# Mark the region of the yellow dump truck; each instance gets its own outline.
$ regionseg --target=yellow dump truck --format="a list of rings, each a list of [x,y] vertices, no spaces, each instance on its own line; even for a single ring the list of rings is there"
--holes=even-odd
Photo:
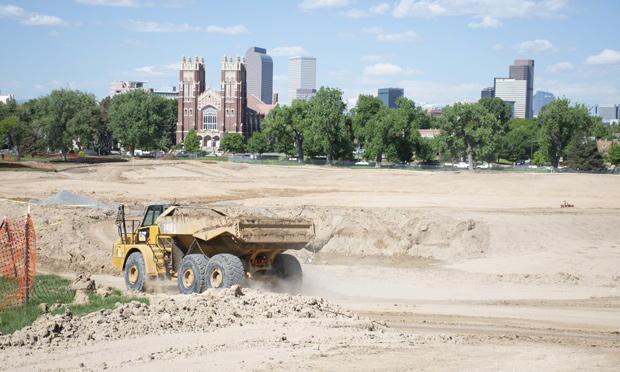
[[[119,206],[116,222],[120,238],[114,243],[111,262],[117,269],[125,271],[125,281],[128,289],[143,291],[147,278],[164,278],[177,279],[180,293],[199,293],[208,288],[228,288],[236,284],[241,286],[261,282],[269,286],[285,285],[288,291],[298,293],[301,288],[303,275],[300,263],[295,257],[282,252],[301,249],[314,237],[314,226],[312,222],[301,218],[247,217],[231,217],[213,208],[189,206],[157,204],[148,206],[141,221],[125,219],[124,205]]]

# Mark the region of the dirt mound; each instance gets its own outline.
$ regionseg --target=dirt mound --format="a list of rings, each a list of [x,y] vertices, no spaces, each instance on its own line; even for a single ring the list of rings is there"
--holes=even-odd
[[[97,342],[104,340],[109,341],[137,337],[148,334],[157,335],[186,332],[212,332],[220,328],[259,323],[271,318],[312,319],[326,319],[344,321],[350,326],[372,330],[381,326],[367,319],[362,319],[346,310],[321,298],[288,295],[262,292],[258,290],[244,289],[242,294],[237,288],[221,290],[208,290],[200,295],[182,295],[159,297],[151,297],[151,306],[135,301],[131,303],[119,305],[114,310],[102,310],[76,319],[68,309],[63,315],[45,315],[41,317],[30,326],[17,331],[13,335],[0,336],[0,348],[17,347],[37,348],[50,346],[64,348]]]
[[[65,190],[63,190],[58,193],[49,198],[48,198],[41,202],[41,204],[51,204],[69,206],[77,206],[100,209],[106,210],[110,208],[104,204],[91,198],[75,194]]]
[[[179,158],[175,155],[172,153],[167,153],[166,155],[162,157],[162,160],[179,160]]]

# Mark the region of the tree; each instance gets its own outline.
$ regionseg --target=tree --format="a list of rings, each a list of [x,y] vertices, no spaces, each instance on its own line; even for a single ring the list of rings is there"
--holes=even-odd
[[[255,131],[248,141],[247,150],[251,153],[255,153],[261,155],[272,150],[271,146],[268,141],[268,137],[262,132]]]
[[[595,140],[587,140],[583,137],[575,136],[572,141],[567,153],[565,164],[572,169],[582,171],[602,171],[606,168],[602,157],[598,150],[598,148]]]
[[[575,136],[584,137],[591,129],[593,125],[593,118],[589,116],[589,111],[585,105],[581,105],[577,103],[573,106],[570,105],[570,100],[566,98],[555,99],[541,109],[538,118],[540,126],[539,142],[541,154],[551,162],[553,168],[557,169],[560,157],[566,156],[566,150]]]
[[[25,123],[18,119],[19,111],[19,107],[15,101],[11,100],[6,105],[0,102],[0,137],[5,139],[8,146],[12,148],[15,155],[15,160],[20,161],[21,159],[20,144],[24,133],[26,129]]]
[[[47,145],[51,150],[60,150],[65,161],[67,152],[75,146],[80,150],[85,146],[91,143],[100,121],[100,112],[93,94],[82,92],[78,90],[69,90],[62,89],[53,91],[48,95],[43,97],[38,100],[37,118],[34,124],[41,128]]]
[[[376,167],[380,167],[383,153],[385,152],[387,145],[386,141],[387,133],[385,129],[386,119],[389,109],[379,97],[375,97],[371,95],[359,95],[356,105],[351,111],[352,117],[353,133],[364,149],[364,159],[375,158]]]
[[[244,137],[239,133],[230,132],[225,134],[221,142],[221,148],[225,151],[232,153],[241,153],[246,151],[246,147],[244,143]]]
[[[390,134],[391,138],[390,145],[387,152],[388,158],[400,161],[408,161],[412,159],[413,152],[421,154],[426,151],[422,142],[419,130],[422,124],[428,120],[426,113],[411,100],[404,97],[399,97],[397,101],[397,108],[394,110],[390,110],[391,125]]]
[[[111,130],[109,128],[109,117],[108,112],[110,108],[112,100],[110,95],[99,102],[98,106],[101,112],[100,120],[100,124],[96,133],[95,148],[99,154],[107,154],[113,146],[113,138]]]
[[[521,123],[522,124],[511,130],[505,135],[501,155],[506,158],[514,162],[519,159],[529,158],[532,157],[533,151],[539,146],[534,146],[538,141],[538,133],[535,122],[527,119],[521,119],[526,121]]]
[[[317,93],[309,101],[311,126],[310,131],[315,149],[326,155],[327,159],[326,165],[331,166],[333,161],[335,146],[338,144],[342,145],[351,140],[351,133],[347,127],[344,113],[346,106],[342,99],[343,92],[337,88],[321,87]],[[352,145],[348,147],[352,148]]]
[[[493,160],[500,144],[500,121],[482,105],[478,103],[470,104],[455,103],[454,105],[444,108],[442,115],[442,120],[443,124],[440,134],[437,138],[439,146],[442,156],[454,158],[458,159],[466,157],[469,164],[469,169],[473,171],[473,162],[474,158],[488,161]]]
[[[169,136],[170,114],[170,103],[164,98],[138,89],[130,92],[114,96],[108,113],[110,120],[108,125],[114,136],[125,146],[129,147],[132,155],[137,147],[147,150],[167,149],[171,144]]]
[[[615,143],[611,145],[607,152],[608,154],[608,158],[609,162],[617,167],[620,163],[620,144]]]
[[[478,102],[483,106],[497,119],[498,119],[502,128],[506,132],[508,132],[508,127],[507,125],[510,120],[512,116],[512,110],[509,104],[505,102],[505,101],[498,97],[482,97]]]
[[[277,106],[272,109],[262,123],[263,131],[267,137],[274,138],[279,152],[289,152],[291,142],[297,149],[298,157],[298,162],[303,162],[304,154],[304,143],[307,137],[307,131],[311,124],[309,116],[309,105],[307,101],[303,100],[293,100],[291,106]]]
[[[189,132],[185,139],[184,143],[185,151],[191,153],[196,153],[200,151],[200,141],[197,134],[196,130],[192,128]]]

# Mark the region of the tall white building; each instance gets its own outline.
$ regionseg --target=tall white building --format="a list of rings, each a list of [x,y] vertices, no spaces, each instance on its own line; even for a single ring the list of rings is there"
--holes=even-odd
[[[308,90],[316,90],[316,57],[306,56],[289,57],[288,93],[288,99],[289,105],[292,103],[293,99],[298,99],[297,91],[302,89],[304,93]],[[301,95],[299,99],[303,98]]]
[[[500,98],[510,105],[512,109],[512,117],[519,118],[526,118],[526,112],[528,88],[527,80],[520,80],[508,78],[495,78],[494,83],[495,97]]]

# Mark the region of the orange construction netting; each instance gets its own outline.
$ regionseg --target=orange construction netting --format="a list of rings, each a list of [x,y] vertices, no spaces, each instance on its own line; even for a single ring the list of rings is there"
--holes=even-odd
[[[32,295],[33,282],[35,274],[36,252],[36,238],[34,226],[29,214],[20,219],[14,219],[10,220],[5,218],[0,225],[0,312],[20,308],[28,304]]]

